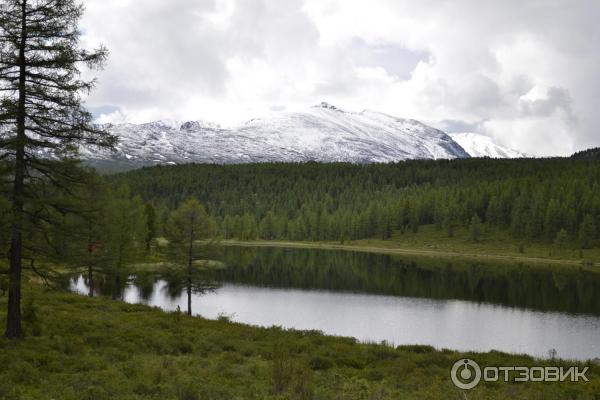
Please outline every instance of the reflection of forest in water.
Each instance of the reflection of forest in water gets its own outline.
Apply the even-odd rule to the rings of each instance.
[[[429,259],[356,252],[306,249],[261,248],[228,247],[223,249],[223,259],[228,267],[218,273],[218,280],[261,286],[345,291],[437,299],[457,299],[550,311],[560,311],[574,313],[600,314],[600,274],[584,270],[579,266],[566,267],[497,263],[482,263],[475,261]]]
[[[548,266],[499,263],[482,263],[475,261],[447,260],[408,257],[356,252],[309,249],[222,247],[212,256],[225,262],[225,268],[199,272],[192,277],[193,292],[199,294],[218,286],[217,282],[228,282],[267,287],[327,290],[337,292],[353,292],[436,299],[455,299],[496,304],[547,311],[557,311],[600,315],[600,273],[594,273],[577,266]],[[173,299],[186,294],[187,277],[179,273],[163,272],[137,272],[129,278],[126,286],[136,286],[140,299],[147,300],[152,297],[159,281],[163,281],[162,290]],[[94,293],[110,297],[115,289],[113,281],[97,275],[94,279]],[[121,287],[117,297],[122,298],[125,287]]]
[[[215,281],[217,277],[203,269],[196,269],[189,277],[184,269],[177,270],[171,269],[172,270],[152,271],[136,271],[125,280],[125,284],[117,287],[113,278],[102,274],[95,274],[93,282],[93,294],[106,297],[114,296],[114,298],[123,299],[128,288],[133,287],[137,289],[136,295],[142,300],[147,301],[154,295],[158,287],[156,283],[160,281],[165,284],[160,286],[164,295],[172,299],[176,299],[185,294],[190,287],[190,294],[202,294],[216,290],[219,286],[219,282]],[[89,292],[89,282],[86,275],[77,275],[70,278],[69,282],[64,283],[64,287],[73,287],[73,284],[79,277],[83,278],[83,282],[85,286],[85,293]]]

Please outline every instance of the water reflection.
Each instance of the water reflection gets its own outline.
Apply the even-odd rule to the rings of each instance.
[[[247,248],[231,247],[223,250],[223,258],[228,268],[219,272],[219,280],[260,286],[345,291],[436,299],[456,299],[559,312],[600,314],[600,275],[577,266],[564,267],[499,263],[488,263],[457,261],[442,261],[438,259],[416,258],[352,252],[271,248]]]
[[[135,274],[127,277],[124,285],[115,283],[115,280],[106,275],[98,274],[94,275],[92,282],[94,286],[93,293],[98,295],[132,302],[150,304],[151,300],[160,292],[160,297],[172,300],[181,298],[183,292],[186,296],[186,305],[179,307],[190,315],[193,315],[192,296],[200,296],[214,291],[220,287],[220,283],[215,280],[215,276],[206,269],[201,267],[196,267],[189,271],[185,268],[163,266],[159,271],[135,271]],[[90,281],[87,275],[80,275],[71,279],[70,286],[81,294],[90,293]]]

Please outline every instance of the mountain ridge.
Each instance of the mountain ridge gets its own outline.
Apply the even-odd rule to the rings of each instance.
[[[462,133],[449,133],[449,136],[468,152],[471,157],[509,158],[523,158],[528,157],[526,154],[500,145],[494,142],[493,139],[486,135],[470,132],[466,132]]]
[[[440,159],[467,158],[472,156],[447,133],[427,125],[417,120],[401,118],[368,109],[358,112],[343,110],[329,103],[323,102],[304,111],[294,112],[279,112],[260,118],[251,119],[236,127],[228,128],[206,121],[187,121],[161,120],[139,124],[104,124],[103,128],[120,138],[115,152],[85,148],[81,148],[81,158],[93,166],[117,170],[130,169],[159,164],[204,163],[228,164],[262,162],[344,162],[359,163],[392,162],[410,159]]]

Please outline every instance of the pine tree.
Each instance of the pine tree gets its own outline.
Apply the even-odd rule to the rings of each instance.
[[[10,280],[6,331],[5,336],[12,339],[22,337],[20,305],[22,264],[23,257],[33,258],[36,254],[25,254],[26,229],[29,204],[34,203],[49,214],[54,206],[34,188],[40,180],[63,190],[69,190],[69,182],[78,178],[71,168],[62,168],[58,165],[62,159],[76,155],[77,146],[82,143],[106,147],[113,146],[115,138],[91,125],[91,114],[82,107],[81,94],[92,89],[95,82],[80,80],[80,65],[85,64],[90,67],[100,67],[107,57],[107,51],[103,48],[91,52],[78,48],[80,34],[77,25],[84,8],[73,0],[1,0],[0,7],[0,156],[9,168],[4,175],[13,183],[10,191],[11,209]]]

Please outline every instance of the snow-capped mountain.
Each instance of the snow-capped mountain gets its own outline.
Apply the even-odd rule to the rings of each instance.
[[[489,137],[481,134],[473,133],[452,133],[448,135],[456,142],[472,157],[508,158],[520,158],[527,157],[525,154],[515,150],[498,145]]]
[[[146,165],[198,162],[203,163],[295,162],[312,161],[333,162],[338,161],[359,163],[384,162],[412,159],[466,158],[470,155],[444,132],[415,120],[399,118],[373,111],[351,112],[341,110],[327,103],[322,103],[302,112],[279,112],[265,118],[251,120],[240,126],[226,129],[211,123],[200,121],[180,123],[172,121],[160,121],[142,124],[120,124],[103,126],[121,139],[115,152],[81,149],[81,157],[94,165],[104,168],[117,169],[137,168]]]

